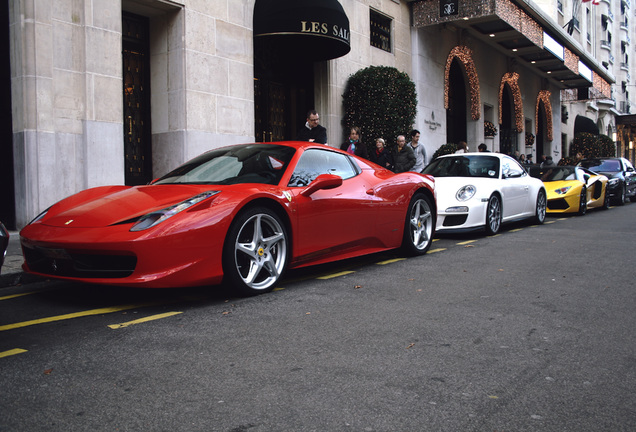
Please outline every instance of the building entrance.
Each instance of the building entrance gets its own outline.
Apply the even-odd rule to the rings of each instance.
[[[14,166],[13,161],[13,136],[11,90],[10,51],[9,20],[9,10],[8,2],[4,2],[0,8],[0,57],[5,59],[0,67],[0,130],[2,135],[0,139],[0,186],[0,221],[10,229],[16,229],[15,222]]]
[[[304,125],[307,111],[314,108],[314,85],[313,62],[287,62],[286,65],[269,65],[269,67],[255,67],[255,129],[256,141],[267,142],[296,139],[298,128]]]
[[[123,12],[122,22],[123,36],[123,75],[124,125],[125,179],[125,185],[140,185],[145,184],[152,180],[152,154],[150,116],[149,34],[149,26],[147,18],[129,13]]]

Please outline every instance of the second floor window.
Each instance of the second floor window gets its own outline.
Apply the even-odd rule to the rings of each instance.
[[[391,45],[391,19],[388,17],[372,10],[370,12],[370,30],[371,34],[370,45],[388,52],[392,52]]]

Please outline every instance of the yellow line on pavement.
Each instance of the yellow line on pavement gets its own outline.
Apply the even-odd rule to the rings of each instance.
[[[444,251],[447,249],[445,248],[438,248],[436,249],[432,249],[427,252],[428,254]]]
[[[133,304],[110,307],[89,310],[73,313],[49,317],[0,326],[0,331],[5,331],[35,325],[59,321],[81,317],[105,314],[138,308],[160,305],[166,303],[156,302],[151,303],[141,304]]]
[[[108,325],[109,328],[114,329],[124,328],[133,325],[147,322],[160,319],[165,318],[183,313],[184,312],[169,312],[167,313],[159,314],[123,323],[117,324]]]
[[[407,259],[405,258],[395,258],[397,259],[392,259],[384,261],[382,261],[375,264],[379,265],[385,265],[401,261]]]
[[[523,228],[516,228],[518,229],[513,229],[509,231],[511,232],[518,232],[523,230]]]
[[[37,293],[42,291],[35,291],[31,292],[24,293],[9,295],[0,297],[0,301],[25,296]]]
[[[478,241],[476,240],[469,240],[467,241],[462,242],[456,244],[458,245],[465,245]]]
[[[27,352],[27,350],[21,349],[11,349],[13,350],[3,351],[5,352],[0,352],[0,358],[2,358],[22,353]]]
[[[545,222],[545,224],[551,224],[557,222],[555,221],[549,221]]]
[[[323,280],[327,280],[329,279],[338,277],[353,273],[356,273],[353,271],[344,271],[340,272],[332,274],[319,277],[317,279]]]

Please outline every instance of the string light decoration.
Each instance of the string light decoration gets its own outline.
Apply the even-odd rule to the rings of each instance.
[[[571,71],[577,74],[579,73],[579,57],[571,51],[566,47],[562,47],[564,48],[564,65]]]
[[[547,138],[549,141],[553,141],[553,125],[552,110],[550,98],[551,96],[551,92],[547,90],[540,90],[537,96],[535,112],[535,119],[539,119],[539,112],[542,101],[545,111],[547,134]],[[538,129],[539,125],[537,120],[536,123],[536,129],[535,131],[537,135],[541,132]]]
[[[599,99],[603,97],[609,99],[611,98],[611,87],[609,83],[605,80],[597,73],[593,71],[593,86],[600,94]]]
[[[446,62],[444,84],[444,108],[449,110],[450,70],[452,62],[455,58],[461,63],[468,78],[471,103],[471,118],[479,121],[481,112],[480,91],[480,85],[478,76],[472,56],[472,50],[465,46],[457,46],[451,50]]]
[[[511,91],[513,98],[513,105],[515,112],[515,124],[517,132],[522,132],[524,129],[524,119],[523,106],[521,92],[518,82],[519,76],[518,72],[507,72],[502,78],[499,91],[499,124],[503,123],[502,117],[503,109],[503,97],[505,85],[508,85]]]

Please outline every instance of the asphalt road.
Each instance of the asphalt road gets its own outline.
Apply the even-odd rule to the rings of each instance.
[[[636,296],[634,289],[636,238],[636,203],[603,211],[590,211],[585,217],[550,217],[542,227],[523,223],[507,226],[499,236],[467,235],[443,236],[434,243],[427,256],[405,259],[395,254],[383,254],[290,273],[272,294],[240,299],[219,287],[182,290],[134,290],[50,282],[0,289],[0,431],[502,431],[636,431]]]

